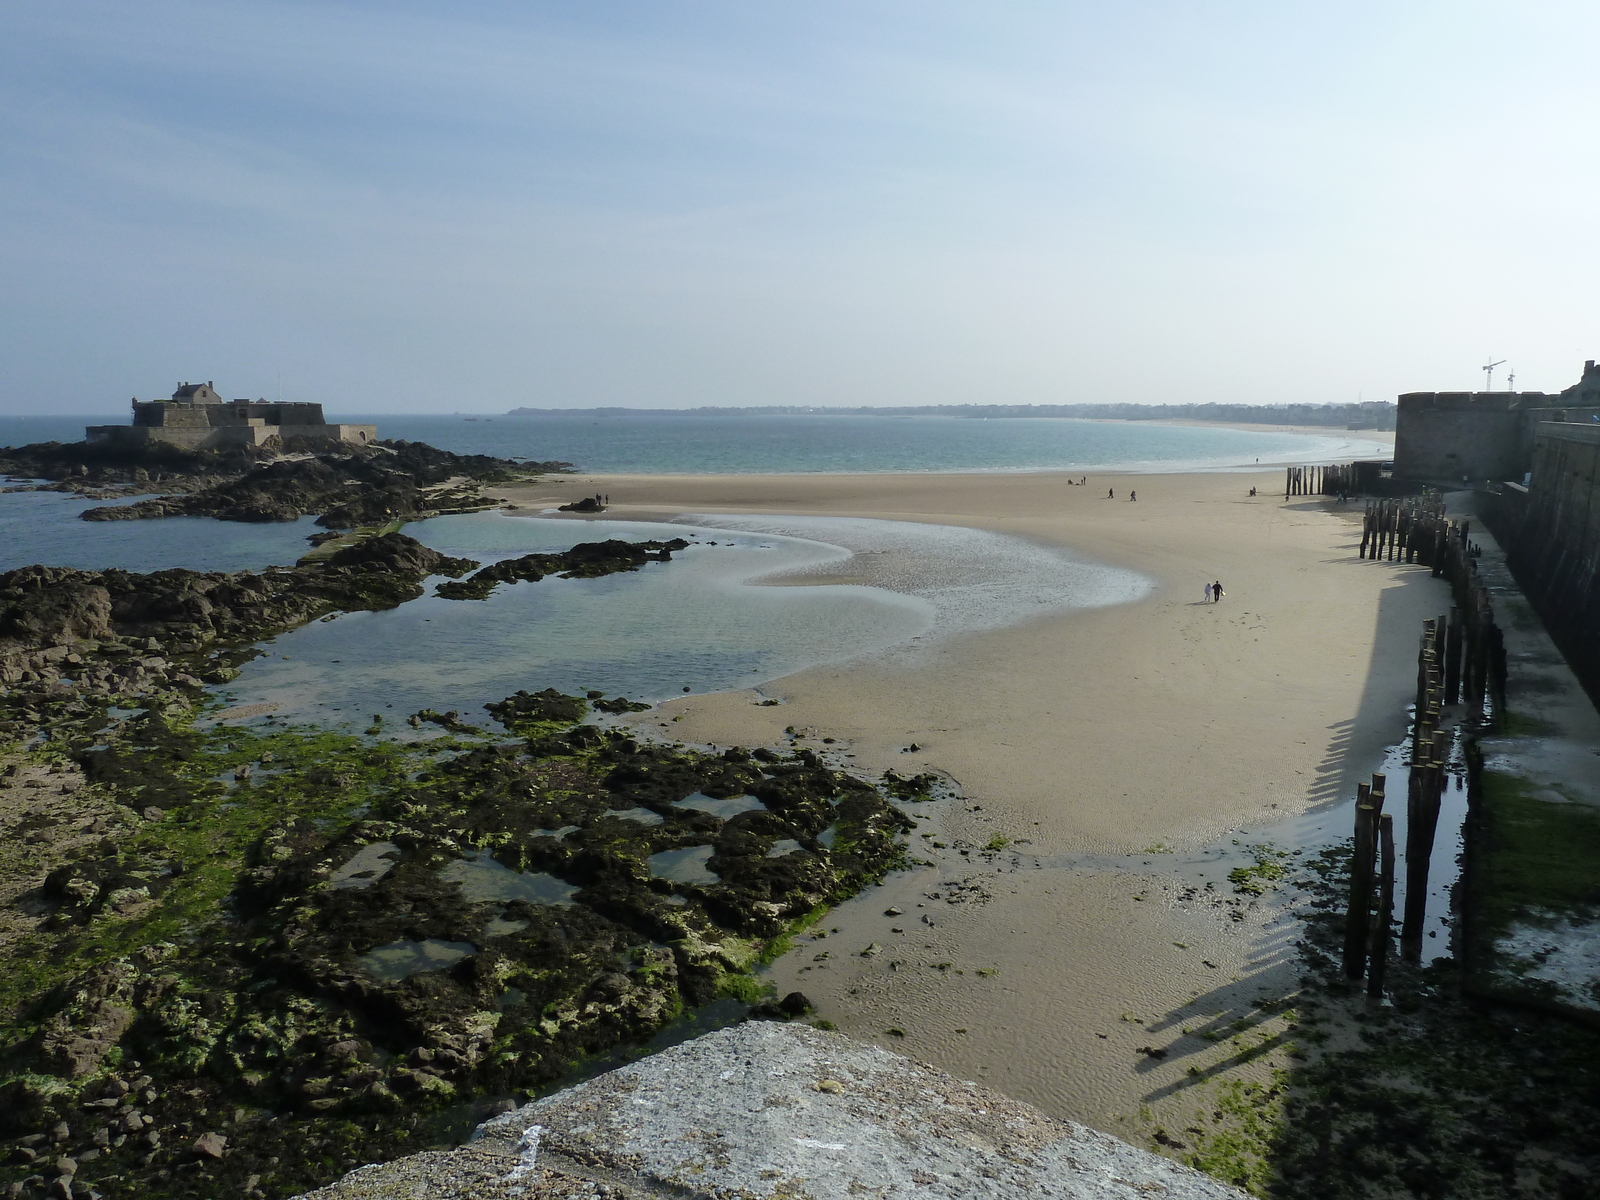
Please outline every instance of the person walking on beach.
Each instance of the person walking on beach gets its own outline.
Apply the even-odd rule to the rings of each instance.
[[[1108,488],[1108,499],[1114,499],[1114,487],[1112,488]]]
[[[1130,491],[1130,501],[1136,502],[1137,498],[1136,490],[1132,490],[1134,491]]]
[[[1224,594],[1219,581],[1212,583],[1213,602],[1219,602]]]
[[[1212,591],[1212,584],[1208,582],[1204,586],[1205,603],[1209,603],[1213,602]]]

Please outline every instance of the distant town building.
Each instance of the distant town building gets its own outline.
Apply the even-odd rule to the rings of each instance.
[[[210,381],[204,384],[181,383],[169,400],[132,401],[132,425],[86,427],[88,443],[132,447],[162,444],[189,450],[214,450],[245,446],[287,450],[324,448],[341,443],[363,445],[376,441],[377,431],[374,425],[327,424],[320,403],[254,401],[247,399],[223,400]]]

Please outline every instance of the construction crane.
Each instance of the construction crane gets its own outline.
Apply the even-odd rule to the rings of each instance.
[[[1486,364],[1481,368],[1485,371],[1487,376],[1486,391],[1493,391],[1492,387],[1493,373],[1495,368],[1503,364],[1506,360],[1495,360]]]

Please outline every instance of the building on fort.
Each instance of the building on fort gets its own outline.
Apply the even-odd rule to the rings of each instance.
[[[320,403],[254,401],[247,399],[223,400],[210,381],[204,384],[181,383],[169,400],[132,401],[132,425],[87,426],[86,441],[97,445],[130,447],[170,446],[188,450],[215,450],[243,447],[285,450],[327,448],[340,444],[367,445],[376,440],[375,425],[327,424]]]
[[[1487,481],[1523,481],[1534,468],[1535,446],[1542,424],[1600,424],[1600,371],[1590,359],[1577,383],[1555,395],[1538,392],[1423,392],[1403,394],[1398,398],[1394,474],[1399,479],[1434,484],[1483,483]]]

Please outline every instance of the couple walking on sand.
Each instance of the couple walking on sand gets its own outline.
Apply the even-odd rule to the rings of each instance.
[[[1212,583],[1207,583],[1204,588],[1205,594],[1205,602],[1212,603],[1219,601],[1225,594],[1222,589],[1219,581]]]

